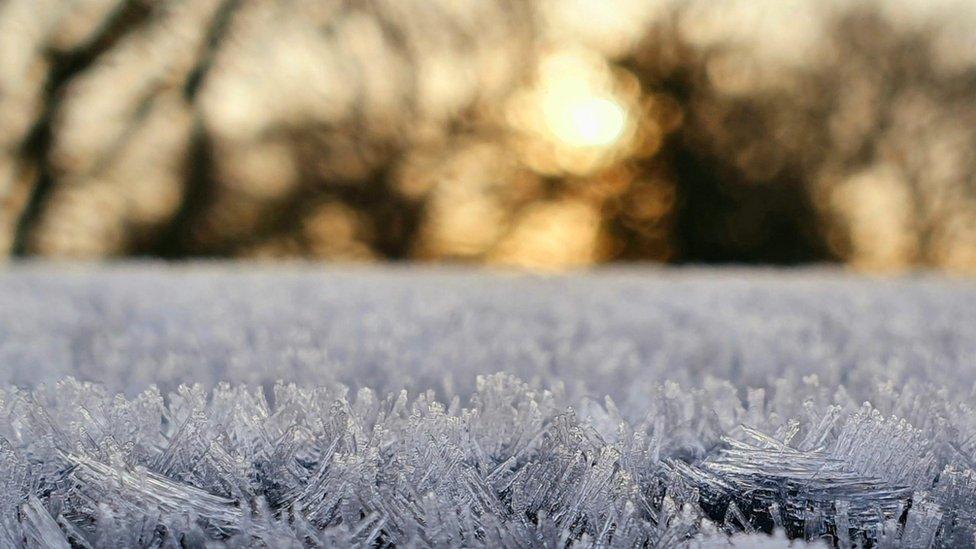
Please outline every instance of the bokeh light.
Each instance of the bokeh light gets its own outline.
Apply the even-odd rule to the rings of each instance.
[[[933,268],[976,273],[976,53],[969,35],[976,12],[962,0],[943,0],[923,5],[902,0],[865,4],[848,0],[826,2],[623,0],[407,0],[377,4],[267,1],[159,3],[112,0],[6,0],[0,6],[0,251],[8,257],[302,257],[337,261],[410,260],[491,263],[542,269],[574,267],[605,261],[792,263],[834,261],[871,271]]]
[[[547,97],[543,109],[548,126],[559,139],[572,146],[581,147],[605,147],[613,145],[621,136],[626,125],[626,115],[621,105],[612,99],[604,97],[579,95],[570,91],[561,97],[561,93],[568,90],[554,90],[551,97]]]
[[[544,62],[540,78],[539,100],[544,121],[548,130],[559,140],[571,147],[611,147],[621,138],[627,123],[627,115],[623,106],[605,91],[601,89],[594,70],[587,66],[578,59],[564,56],[557,56]]]
[[[605,59],[590,50],[557,49],[544,55],[540,62],[532,85],[515,93],[508,106],[508,122],[520,136],[522,153],[528,165],[539,172],[554,174],[566,173],[581,174],[592,173],[611,164],[630,153],[634,140],[636,97],[622,93],[619,80]]]

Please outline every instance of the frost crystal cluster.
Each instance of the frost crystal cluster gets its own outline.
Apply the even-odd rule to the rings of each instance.
[[[323,546],[482,547],[974,547],[976,541],[976,284],[941,279],[865,280],[824,272],[612,271],[545,279],[498,274],[366,270],[344,274],[299,267],[236,274],[215,266],[165,268],[149,265],[51,274],[45,267],[14,267],[0,279],[0,547],[316,547]]]

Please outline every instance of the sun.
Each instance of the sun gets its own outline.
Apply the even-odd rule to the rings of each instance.
[[[623,133],[626,125],[626,114],[624,108],[614,99],[607,97],[578,95],[569,97],[549,99],[543,108],[546,124],[558,139],[568,145],[582,148],[611,146],[619,140]]]
[[[540,91],[542,118],[548,130],[558,140],[571,147],[596,148],[612,146],[623,136],[627,122],[627,112],[623,105],[610,94],[598,77],[596,71],[575,59],[557,58],[544,68]]]
[[[521,139],[519,153],[529,166],[541,173],[571,173],[579,175],[593,173],[629,152],[634,143],[635,129],[635,97],[621,90],[619,78],[605,60],[585,50],[555,50],[540,60],[533,83],[514,95],[506,105],[506,117]]]

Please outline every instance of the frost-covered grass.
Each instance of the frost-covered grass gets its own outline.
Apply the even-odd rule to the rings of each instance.
[[[147,264],[107,268],[16,266],[0,275],[0,402],[0,546],[170,546],[233,545],[562,546],[785,545],[788,538],[837,545],[973,547],[976,537],[976,283],[936,278],[864,279],[827,271],[614,270],[554,278],[410,268],[326,270],[300,266],[264,268],[205,265],[174,267]]]

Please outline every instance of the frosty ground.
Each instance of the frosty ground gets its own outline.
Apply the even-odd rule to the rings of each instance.
[[[291,545],[530,546],[786,545],[787,538],[840,546],[973,546],[976,541],[976,282],[933,277],[864,278],[829,270],[675,270],[632,268],[553,276],[408,267],[327,269],[302,265],[279,267],[138,264],[107,267],[20,265],[0,277],[0,442],[0,546],[284,546]]]

